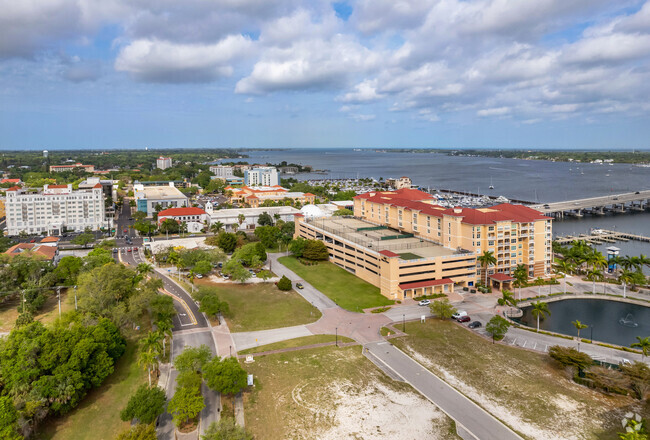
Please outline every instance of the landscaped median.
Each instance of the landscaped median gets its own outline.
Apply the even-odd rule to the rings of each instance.
[[[607,395],[576,384],[547,354],[539,354],[503,344],[494,344],[478,335],[463,328],[454,322],[430,319],[425,322],[406,322],[406,336],[391,339],[391,342],[462,393],[526,438],[535,439],[549,439],[616,438],[615,434],[620,427],[620,420],[627,411],[640,412],[644,417],[648,417],[650,409],[629,397]]]
[[[378,288],[341,268],[329,262],[320,262],[314,265],[303,265],[296,257],[282,257],[277,260],[331,299],[338,305],[347,310],[355,312],[361,312],[365,309],[390,305],[395,303],[382,295]]]
[[[317,344],[325,344],[329,343],[333,344],[337,342],[341,344],[344,343],[354,342],[354,340],[343,336],[329,335],[314,335],[310,336],[306,336],[269,344],[256,347],[244,350],[238,352],[239,355],[245,355],[285,349],[293,349],[311,346]]]

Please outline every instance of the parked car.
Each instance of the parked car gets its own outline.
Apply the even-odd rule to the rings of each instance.
[[[460,316],[457,320],[460,324],[461,323],[472,321],[471,320],[470,316],[466,315],[462,315],[464,316]]]
[[[296,287],[299,289],[303,289],[305,287],[300,283],[296,283]]]
[[[118,249],[117,248],[113,248],[112,251],[113,253],[117,253],[118,251]]]
[[[136,247],[131,248],[133,249],[133,251],[137,251],[138,249],[137,245]]]
[[[418,305],[421,306],[426,306],[430,305],[431,301],[427,299],[426,299],[419,301]]]
[[[473,329],[482,327],[482,323],[478,321],[473,321],[467,326],[472,329]]]
[[[203,278],[203,275],[201,274],[196,274],[196,278],[201,279]]]
[[[465,311],[458,311],[452,315],[452,319],[458,320],[461,316],[467,316],[467,312]]]
[[[132,252],[132,248],[130,246],[128,249],[127,247],[127,252]]]
[[[35,243],[36,241],[36,239],[34,238],[30,240],[30,243]]]

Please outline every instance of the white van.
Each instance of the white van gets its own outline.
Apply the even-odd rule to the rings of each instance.
[[[467,316],[467,312],[465,311],[458,311],[452,315],[452,319],[458,320],[459,318],[463,316]]]

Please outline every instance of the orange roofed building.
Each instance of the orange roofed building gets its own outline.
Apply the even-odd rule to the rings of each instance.
[[[526,265],[529,277],[545,277],[551,274],[551,243],[552,219],[533,209],[522,205],[505,203],[486,208],[446,208],[435,204],[435,199],[429,194],[415,189],[402,189],[394,191],[371,192],[356,196],[354,200],[354,213],[357,217],[407,233],[412,233],[422,238],[436,242],[448,248],[462,248],[481,254],[485,251],[491,251],[497,259],[497,264],[488,268],[488,275],[499,273],[512,274],[519,264]]]
[[[6,250],[5,254],[12,256],[20,255],[33,256],[53,262],[55,258],[58,254],[58,250],[56,246],[49,246],[45,244],[37,243],[19,243]]]
[[[224,189],[227,191],[231,191],[233,195],[229,198],[230,203],[246,204],[253,208],[261,207],[265,201],[280,202],[286,199],[291,199],[294,203],[298,202],[303,205],[315,203],[316,195],[309,193],[295,192],[291,192],[281,186],[277,185],[276,186],[258,187],[251,187],[245,186],[238,188],[229,186]]]

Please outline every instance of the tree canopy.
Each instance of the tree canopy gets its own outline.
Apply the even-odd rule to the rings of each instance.
[[[158,387],[149,388],[146,384],[142,384],[136,391],[129,400],[126,407],[120,412],[120,418],[124,421],[130,421],[136,418],[139,423],[150,424],[154,422],[159,415],[163,413],[166,405],[166,396],[165,391]]]
[[[223,394],[233,395],[238,393],[247,386],[247,375],[245,369],[244,371],[236,357],[229,357],[222,359],[216,356],[204,366],[204,377],[208,386],[212,389]]]

